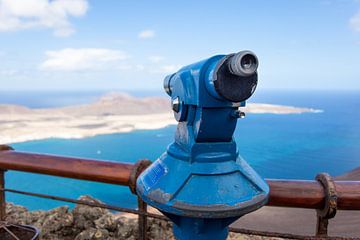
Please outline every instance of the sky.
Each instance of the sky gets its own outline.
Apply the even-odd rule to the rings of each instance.
[[[175,72],[182,67],[217,54],[227,54],[247,49],[256,53],[259,59],[259,88],[265,89],[314,90],[360,90],[360,0],[299,0],[247,1],[237,0],[209,1],[186,1],[106,0],[0,0],[0,91],[21,90],[153,90],[162,89],[163,78],[168,74]]]

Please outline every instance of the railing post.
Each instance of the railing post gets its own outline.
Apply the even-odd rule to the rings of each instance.
[[[5,190],[5,174],[6,170],[2,169],[0,169],[0,207],[0,221],[5,221],[6,219],[6,200],[5,193],[4,188]],[[7,145],[0,145],[0,152],[3,151],[7,151],[14,150],[13,148]]]
[[[138,217],[139,236],[139,240],[147,240],[147,218],[146,214],[139,214]],[[138,208],[141,213],[147,213],[147,205],[139,196],[138,198]]]
[[[329,219],[334,218],[336,214],[337,210],[337,192],[335,186],[335,184],[332,178],[329,174],[325,173],[321,173],[316,176],[316,180],[323,186],[325,195],[325,204],[323,209],[321,209],[317,210],[317,215],[316,236],[319,237],[327,237],[328,235],[328,227]]]
[[[319,237],[327,237],[328,235],[328,219],[324,218],[320,216],[317,216],[316,232],[316,236]]]
[[[0,194],[0,221],[5,221],[6,217],[6,205],[5,190],[4,192],[5,186],[5,171],[1,169],[0,170],[0,189],[1,187]]]
[[[138,211],[139,209],[140,213],[138,216],[138,224],[139,240],[146,240],[147,238],[147,214],[146,216],[147,210],[147,205],[139,196],[137,197],[138,201]],[[129,181],[128,186],[129,184],[129,188],[133,194],[137,194],[136,191],[136,182],[138,177],[146,168],[152,164],[152,162],[148,160],[144,159],[146,160],[141,160],[137,161],[130,175]]]

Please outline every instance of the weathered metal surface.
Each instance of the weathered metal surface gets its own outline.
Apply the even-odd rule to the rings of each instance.
[[[328,220],[335,217],[337,210],[337,194],[335,184],[333,180],[329,174],[325,173],[321,173],[316,176],[316,179],[323,187],[325,195],[325,203],[323,209],[317,209],[317,219],[316,232],[316,236],[323,237],[329,236],[328,235]]]
[[[37,240],[39,237],[39,230],[36,228],[32,226],[15,224],[10,224],[6,222],[2,221],[4,222],[0,222],[0,239],[4,239],[25,240]]]
[[[33,193],[21,191],[10,189],[0,189],[0,191],[5,191],[35,197],[37,197],[66,202],[85,205],[92,207],[106,208],[111,210],[130,213],[144,216],[159,219],[165,221],[170,221],[166,216],[160,215],[146,212],[146,210],[142,211],[133,209],[119,207],[110,205],[91,202],[80,200],[66,198],[42,194]],[[311,236],[298,235],[285,233],[279,233],[273,232],[259,231],[246,229],[234,228],[230,227],[229,230],[231,232],[246,234],[262,236],[269,237],[277,237],[293,239],[310,240],[314,240],[325,239],[319,237]],[[327,237],[326,239],[348,240],[354,240],[360,238],[340,237]]]
[[[41,154],[27,153],[12,151],[0,151],[0,169],[15,170],[19,171],[43,174],[62,177],[108,183],[128,186],[131,172],[135,168],[133,164],[115,162],[105,161],[100,161],[77,158],[48,155]]]
[[[142,172],[153,163],[149,160],[145,159],[144,160],[140,160],[136,162],[130,174],[129,183],[129,187],[132,193],[135,194],[136,194],[136,183],[137,179]]]
[[[318,215],[317,214],[317,219],[315,233],[317,237],[327,237],[328,235],[328,229],[329,219],[322,217]]]
[[[138,218],[139,237],[139,240],[147,240],[147,216],[145,215],[139,215]],[[139,196],[138,199],[138,207],[139,211],[144,213],[147,212],[147,205]]]
[[[317,210],[317,214],[322,217],[325,218],[329,219],[335,217],[337,209],[337,194],[335,184],[332,178],[329,174],[325,173],[321,173],[316,176],[316,180],[322,185],[325,193],[325,204],[323,208],[324,209],[319,209]]]
[[[28,153],[21,153],[14,151],[0,151],[0,169],[8,170],[12,170],[66,177],[78,179],[83,179],[98,182],[112,183],[122,185],[128,185],[130,176],[134,166],[133,164],[83,159]],[[323,187],[319,182],[311,180],[289,180],[267,179],[270,189],[269,200],[267,204],[269,206],[315,209],[323,209],[325,202],[325,193]],[[338,196],[337,203],[338,210],[360,210],[360,181],[334,181]],[[80,163],[84,167],[76,168]],[[74,161],[77,164],[73,165]],[[55,162],[57,164],[50,164]]]
[[[166,216],[161,215],[149,213],[145,211],[143,212],[139,210],[132,209],[119,207],[110,205],[91,202],[80,200],[66,198],[48,195],[43,194],[39,194],[21,191],[10,189],[0,189],[0,191],[5,191],[34,197],[38,197],[66,202],[85,205],[92,207],[104,208],[116,211],[124,212],[141,215],[166,221],[170,221]],[[281,233],[261,231],[252,230],[246,229],[234,228],[230,227],[229,230],[231,232],[246,234],[262,236],[269,237],[278,237],[292,239],[311,240],[315,240],[324,239],[326,238],[321,238],[313,236],[295,235],[296,234]],[[357,240],[360,238],[345,237],[341,237],[327,237],[326,239],[333,240]]]
[[[5,221],[6,217],[6,202],[5,193],[4,191],[0,191],[0,221]],[[4,170],[0,170],[0,188],[4,188],[5,186],[5,172]]]
[[[254,198],[244,202],[239,202],[234,206],[229,206],[224,204],[204,205],[193,205],[185,203],[179,201],[174,203],[174,207],[180,210],[185,209],[188,211],[194,210],[191,215],[187,215],[186,211],[181,212],[182,215],[185,216],[200,218],[229,218],[229,211],[233,211],[236,215],[242,215],[242,211],[238,209],[246,209],[246,211],[254,211],[258,209],[262,206],[267,203],[267,196],[262,195],[258,195],[253,197]],[[255,202],[262,203],[258,205],[253,204]]]
[[[0,221],[5,221],[6,215],[6,203],[5,192],[1,191],[0,194]],[[5,173],[6,169],[4,169],[0,168],[0,188],[4,188],[5,186]],[[7,145],[0,145],[0,152],[5,151],[9,151],[14,150],[13,148]]]
[[[121,212],[125,212],[138,215],[144,215],[148,217],[162,219],[162,220],[166,220],[167,218],[163,216],[151,213],[145,212],[140,211],[140,210],[125,208],[117,206],[111,205],[92,202],[81,200],[62,197],[45,194],[36,193],[11,189],[1,189],[0,187],[0,191],[10,192],[13,193],[18,194],[35,197],[43,198],[57,201],[66,202],[77,204],[86,205],[92,207],[97,207],[112,210]]]
[[[338,210],[360,210],[360,181],[335,181],[335,185],[338,197],[337,200],[337,206]]]
[[[5,145],[0,145],[0,151],[5,151],[14,150],[11,146]]]
[[[37,173],[80,179],[124,185],[130,185],[131,181],[145,168],[147,164],[142,163],[137,166],[131,164],[124,164],[116,162],[108,162],[73,158],[69,158],[39,154],[17,152],[8,147],[1,147],[0,156],[0,169],[6,169]],[[327,197],[325,188],[317,181],[289,180],[282,180],[268,179],[267,181],[270,187],[269,201],[267,205],[272,206],[290,207],[320,209],[324,209]],[[333,183],[337,193],[337,208],[340,210],[360,210],[360,181],[334,181]],[[55,200],[65,201],[99,207],[109,208],[109,209],[137,214],[143,217],[145,216],[166,219],[166,217],[144,212],[144,210],[133,210],[114,206],[93,204],[65,198],[57,197],[41,194],[26,193],[28,195],[47,198]],[[3,177],[4,171],[0,171],[0,218],[5,219],[5,195],[3,189],[5,183]],[[325,231],[321,232],[321,229],[326,229],[326,223],[327,219],[320,219],[318,228],[321,228],[317,236],[325,236]],[[139,223],[143,230],[146,228],[142,219]],[[13,190],[6,190],[10,192],[25,194],[24,192]],[[285,237],[286,235],[280,234],[267,233],[273,236],[280,236]],[[100,169],[110,169],[116,171],[103,171]],[[80,164],[83,168],[73,168]],[[303,239],[311,239],[306,235]]]
[[[80,200],[66,198],[55,196],[48,195],[44,194],[40,194],[9,189],[0,189],[0,191],[5,191],[30,196],[43,198],[73,203],[77,204],[81,204],[93,207],[97,207],[104,208],[117,211],[131,213],[158,219],[166,221],[170,221],[168,218],[162,215],[154,214],[143,211],[132,209],[125,208],[104,204],[102,204]],[[254,235],[270,237],[277,237],[293,239],[298,239],[305,240],[303,239],[314,240],[325,239],[352,240],[356,240],[360,239],[360,238],[346,237],[325,237],[327,238],[313,236],[295,235],[296,234],[282,233],[260,231],[244,229],[234,228],[229,228],[229,231],[237,233],[240,233]]]
[[[322,187],[317,181],[299,180],[286,180],[270,179],[266,179],[270,187],[270,191],[269,200],[267,205],[271,206],[300,208],[321,209],[324,204],[324,199],[325,195]]]
[[[230,227],[229,230],[231,232],[244,234],[251,235],[267,237],[282,238],[288,239],[309,240],[359,240],[360,238],[354,237],[348,237],[334,236],[320,237],[314,236],[302,235],[286,233],[271,232],[263,231],[252,230],[246,229],[236,228]]]
[[[270,187],[270,195],[267,205],[270,206],[317,209],[323,209],[325,204],[326,195],[322,186],[318,181],[308,180],[286,180],[266,179]],[[334,181],[338,197],[337,200],[337,210],[360,210],[360,181]]]

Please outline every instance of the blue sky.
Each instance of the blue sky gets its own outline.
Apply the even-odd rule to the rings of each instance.
[[[164,76],[175,71],[180,67],[216,54],[234,52],[245,49],[253,50],[258,56],[260,62],[259,73],[259,88],[268,89],[360,89],[360,0],[349,0],[237,1],[233,0],[215,1],[175,1],[88,0],[0,0],[0,90],[151,90],[161,89]]]

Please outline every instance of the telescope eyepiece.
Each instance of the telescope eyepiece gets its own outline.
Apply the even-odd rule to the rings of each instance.
[[[258,64],[258,60],[256,56],[253,52],[249,51],[241,51],[241,52],[234,54],[236,55],[231,56],[228,62],[230,72],[235,75],[243,77],[247,77],[252,75],[257,72]]]
[[[199,88],[204,87],[201,83],[205,82],[205,87],[211,96],[221,100],[226,100],[235,103],[243,102],[249,98],[254,92],[256,88],[258,80],[257,67],[258,69],[258,59],[253,52],[247,50],[225,55],[219,55],[208,59],[182,68],[176,73],[166,76],[163,82],[163,86],[166,93],[171,97],[179,97],[179,95],[192,93],[194,87]],[[200,81],[196,84],[192,84],[192,81]],[[201,89],[195,89],[196,91],[201,92]],[[197,102],[194,98],[193,104]],[[203,82],[202,78],[206,78]]]

